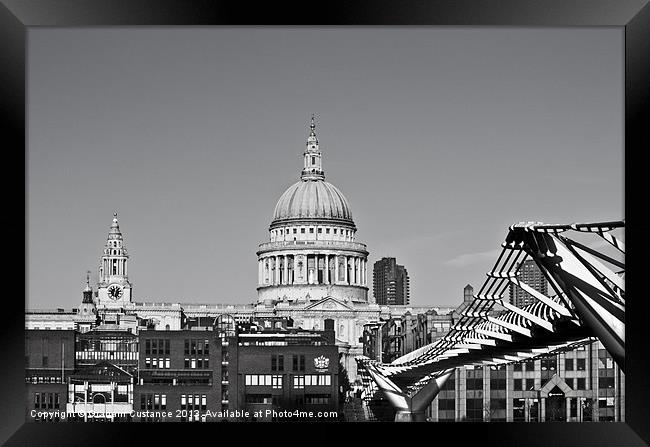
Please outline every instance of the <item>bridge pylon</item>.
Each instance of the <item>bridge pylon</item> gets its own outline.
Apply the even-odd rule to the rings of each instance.
[[[444,385],[449,377],[454,373],[455,369],[450,369],[442,371],[434,375],[427,379],[420,381],[421,386],[410,392],[404,391],[391,380],[387,377],[375,369],[372,364],[367,364],[366,369],[368,373],[373,379],[378,387],[396,411],[395,422],[426,422],[426,416],[425,411],[438,394],[440,390]]]

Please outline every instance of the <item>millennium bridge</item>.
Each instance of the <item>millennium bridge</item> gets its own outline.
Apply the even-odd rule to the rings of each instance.
[[[425,421],[425,411],[457,367],[468,365],[492,365],[515,362],[573,349],[599,339],[617,364],[624,372],[625,348],[625,284],[624,244],[611,233],[614,229],[624,229],[624,221],[561,225],[537,223],[519,223],[510,227],[500,254],[482,287],[446,335],[432,343],[417,349],[387,363],[363,357],[356,359],[364,387],[362,396],[367,402],[381,393],[396,411],[395,421]],[[528,259],[533,260],[545,276],[554,294],[542,294],[519,278],[519,267]],[[506,292],[512,287],[518,287],[535,298],[533,303],[521,308],[510,303]],[[616,254],[610,256],[605,248]],[[591,240],[578,242],[582,237]]]

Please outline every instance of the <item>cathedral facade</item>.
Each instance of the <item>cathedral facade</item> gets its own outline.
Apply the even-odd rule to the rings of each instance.
[[[326,318],[334,321],[335,337],[341,360],[352,383],[357,380],[355,356],[363,354],[363,325],[401,316],[407,312],[414,314],[424,312],[432,307],[396,306],[380,306],[368,298],[367,246],[356,240],[356,227],[348,200],[338,188],[325,180],[322,157],[312,117],[303,157],[303,167],[299,180],[288,188],[277,201],[269,228],[269,240],[260,244],[257,251],[258,272],[257,301],[251,305],[163,303],[139,302],[134,299],[133,286],[128,274],[129,257],[116,213],[111,224],[98,268],[99,280],[94,291],[87,283],[81,307],[70,312],[33,310],[26,312],[26,329],[75,329],[82,332],[96,327],[113,330],[125,330],[135,333],[141,328],[165,330],[182,330],[188,328],[188,321],[208,321],[226,313],[241,322],[260,317],[286,317],[292,319],[296,328],[323,330]]]

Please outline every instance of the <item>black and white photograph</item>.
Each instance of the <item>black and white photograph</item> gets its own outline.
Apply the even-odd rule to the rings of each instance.
[[[626,203],[626,32],[623,26],[545,27],[433,26],[217,26],[40,26],[27,29],[25,44],[25,230],[24,409],[25,424],[116,423],[401,422],[445,425],[463,423],[627,423],[625,283]]]

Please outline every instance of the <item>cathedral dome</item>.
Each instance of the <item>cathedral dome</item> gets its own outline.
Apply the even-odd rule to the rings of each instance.
[[[301,180],[289,187],[282,195],[276,205],[271,226],[282,225],[292,222],[308,220],[332,220],[339,224],[354,227],[349,203],[340,190],[330,183],[325,181],[324,171],[322,167],[322,155],[315,132],[314,116],[312,116],[309,135],[303,155],[304,165],[301,175]]]
[[[349,204],[347,200],[340,190],[330,183],[320,179],[303,179],[289,187],[282,195],[275,206],[272,225],[277,222],[285,222],[289,220],[320,219],[342,221],[354,225]]]

